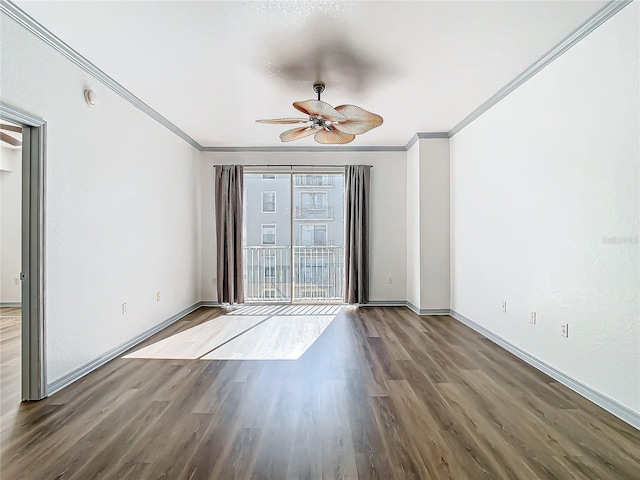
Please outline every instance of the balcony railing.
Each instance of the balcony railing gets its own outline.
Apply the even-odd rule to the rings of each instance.
[[[340,300],[343,296],[344,269],[343,246],[314,246],[304,247],[294,246],[293,251],[293,300],[308,301],[317,301]],[[256,246],[254,247],[244,247],[244,285],[246,301],[277,302],[292,300],[291,275],[291,248],[284,246],[268,247]]]
[[[322,186],[329,187],[333,186],[333,175],[294,175],[294,185],[297,187],[311,187]]]
[[[315,206],[313,205],[311,206],[299,206],[295,207],[295,219],[300,220],[330,220],[334,218],[334,206],[319,205]]]

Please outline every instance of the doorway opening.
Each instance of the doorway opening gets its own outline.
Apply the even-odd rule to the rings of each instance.
[[[265,169],[259,172],[244,173],[243,251],[245,300],[249,302],[272,303],[342,303],[344,284],[344,171],[304,171],[276,172]]]
[[[20,350],[20,394],[17,398],[23,400],[40,400],[46,396],[45,360],[44,355],[44,180],[46,123],[41,119],[4,104],[0,103],[0,120],[4,123],[15,125],[21,129],[21,155],[16,160],[20,165],[21,173],[20,200],[20,248],[19,257],[20,269],[18,273],[20,296],[19,304],[20,316],[20,337],[19,342]]]

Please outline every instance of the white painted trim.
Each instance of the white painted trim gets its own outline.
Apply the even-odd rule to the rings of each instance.
[[[602,393],[546,363],[519,348],[461,314],[453,310],[450,310],[450,316],[460,322],[474,330],[501,347],[574,391],[637,429],[640,429],[640,413],[635,411]]]
[[[543,69],[576,44],[610,18],[632,2],[632,0],[614,0],[609,2],[579,26],[572,32],[526,69],[463,119],[448,132],[449,137],[453,136],[476,119]]]
[[[45,396],[50,396],[79,379],[110,361],[118,357],[123,353],[160,331],[201,307],[205,302],[197,302],[148,330],[127,341],[122,344],[111,349],[91,361],[80,366],[47,384],[45,391]]]

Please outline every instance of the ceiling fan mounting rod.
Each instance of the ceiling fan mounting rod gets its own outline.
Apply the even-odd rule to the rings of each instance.
[[[317,93],[318,97],[318,101],[320,101],[320,96],[322,92],[323,92],[325,88],[325,84],[323,83],[315,83],[313,86],[313,90]]]

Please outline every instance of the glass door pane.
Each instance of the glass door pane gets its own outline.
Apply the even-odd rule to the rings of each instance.
[[[293,174],[293,250],[294,254],[293,301],[329,301],[342,300],[344,280],[344,174],[313,174]]]
[[[290,174],[244,174],[243,250],[245,301],[250,302],[291,302],[291,178]]]

